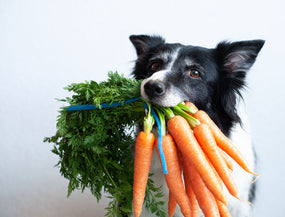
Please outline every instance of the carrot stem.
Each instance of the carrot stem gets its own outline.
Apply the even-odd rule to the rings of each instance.
[[[164,114],[158,109],[156,109],[156,113],[157,112],[161,127],[161,132],[162,136],[165,136],[166,134],[166,124]]]
[[[160,109],[162,110],[165,115],[166,115],[167,119],[171,119],[174,115],[175,117],[175,115],[171,108],[165,107],[161,107]]]
[[[150,133],[153,127],[154,123],[154,118],[151,114],[151,107],[149,103],[147,102],[145,102],[147,106],[148,107],[144,109],[148,111],[145,112],[147,112],[146,116],[144,118],[143,129],[144,127],[144,132],[148,134],[149,133]]]
[[[191,128],[195,128],[194,127],[199,125],[200,123],[201,122],[197,119],[188,114],[184,111],[178,106],[174,106],[173,109],[174,113],[183,117],[187,120],[191,127]]]
[[[181,103],[180,102],[177,106],[183,110],[184,111],[188,112],[188,113],[192,114],[196,113],[196,109],[195,111],[194,109],[187,106]]]
[[[118,188],[115,182],[108,171],[105,166],[101,161],[100,155],[98,153],[97,155],[100,160],[101,164],[107,175],[110,180],[115,188],[117,189]]]

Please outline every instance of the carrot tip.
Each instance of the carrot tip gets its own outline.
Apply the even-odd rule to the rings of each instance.
[[[255,208],[254,204],[249,201],[241,199],[240,197],[236,196],[234,197],[237,198],[239,200],[248,204],[252,207]]]
[[[256,181],[262,176],[257,174],[255,178],[251,183],[252,184],[256,182]]]
[[[250,171],[246,171],[249,173],[255,176],[260,177],[262,175],[258,174],[254,173],[255,172],[248,170]]]
[[[135,217],[139,217],[141,213],[141,209],[140,211],[135,211],[134,214]]]

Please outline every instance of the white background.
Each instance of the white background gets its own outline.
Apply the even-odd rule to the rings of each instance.
[[[67,200],[67,182],[54,166],[57,162],[57,156],[51,153],[52,145],[43,142],[43,137],[54,135],[57,112],[62,104],[54,99],[67,97],[67,92],[62,89],[72,82],[81,82],[85,80],[105,80],[108,70],[116,70],[127,75],[131,72],[136,55],[128,38],[129,34],[159,34],[165,37],[168,42],[172,42],[213,47],[221,40],[265,39],[266,43],[248,77],[248,88],[245,97],[245,101],[252,128],[252,135],[259,157],[259,171],[262,175],[259,181],[258,198],[255,217],[280,217],[285,216],[284,196],[285,190],[285,174],[284,113],[285,77],[284,68],[285,58],[284,54],[285,24],[284,1],[280,0],[263,1],[259,0],[221,1],[152,1],[146,0],[142,1],[52,0],[0,0],[0,178],[0,217],[59,217],[63,216],[76,217],[103,216],[107,201],[103,200],[99,205],[87,190],[82,195],[80,191],[74,193]]]

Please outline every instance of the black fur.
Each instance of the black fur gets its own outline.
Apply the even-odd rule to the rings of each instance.
[[[261,49],[264,44],[264,40],[253,40],[251,41],[245,41],[232,43],[228,42],[223,42],[218,45],[215,50],[216,61],[218,66],[218,70],[220,74],[220,83],[217,89],[216,100],[215,105],[218,116],[222,117],[219,124],[226,133],[228,133],[234,122],[241,122],[241,121],[237,114],[235,104],[236,106],[237,96],[242,97],[240,91],[245,85],[245,80],[246,74],[255,61],[257,55]]]

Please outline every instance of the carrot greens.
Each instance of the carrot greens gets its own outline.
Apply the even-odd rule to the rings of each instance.
[[[109,80],[98,83],[94,81],[87,81],[83,83],[75,83],[68,86],[65,89],[72,93],[73,96],[60,100],[68,104],[61,108],[57,119],[57,130],[54,136],[44,138],[44,142],[54,143],[52,152],[58,156],[59,160],[56,166],[58,166],[62,176],[69,180],[68,189],[68,197],[74,190],[79,189],[83,191],[88,188],[98,201],[102,198],[102,191],[106,192],[111,200],[107,208],[107,212],[106,216],[129,216],[132,211],[133,165],[133,149],[131,148],[135,143],[135,126],[143,121],[144,116],[143,101],[139,100],[124,105],[125,100],[135,97],[140,97],[140,81],[126,78],[121,74],[109,72]],[[148,182],[145,202],[146,206],[149,210],[158,214],[158,216],[166,216],[162,208],[163,202],[158,200],[162,193],[159,186],[155,186],[150,179]],[[99,107],[103,103],[113,103],[115,102],[123,103],[122,105],[110,108],[90,110],[66,111],[69,106],[85,105],[92,104]]]

